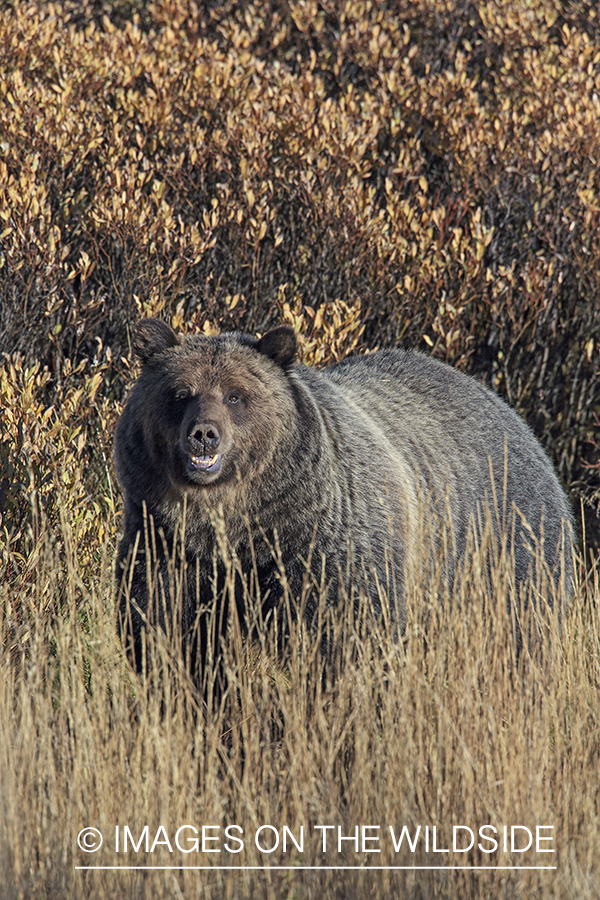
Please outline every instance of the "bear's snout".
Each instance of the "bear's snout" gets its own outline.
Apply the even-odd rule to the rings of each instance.
[[[187,459],[187,471],[188,477],[193,476],[192,480],[197,481],[196,476],[202,475],[202,484],[206,475],[216,476],[220,472],[223,453],[222,442],[222,432],[220,426],[214,421],[196,418],[183,431],[183,449]]]
[[[191,456],[212,457],[216,453],[221,441],[221,435],[218,426],[212,422],[204,422],[194,421],[188,429],[187,442]]]

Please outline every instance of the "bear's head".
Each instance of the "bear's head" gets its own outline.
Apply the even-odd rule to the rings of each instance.
[[[143,440],[144,452],[139,455],[151,463],[155,481],[158,474],[171,489],[195,490],[261,476],[275,452],[285,444],[285,434],[295,409],[288,377],[297,353],[296,337],[292,329],[282,326],[267,332],[259,339],[238,332],[216,336],[179,336],[163,321],[151,318],[139,322],[134,333],[134,348],[144,367],[128,404],[130,421],[137,424],[137,439]]]

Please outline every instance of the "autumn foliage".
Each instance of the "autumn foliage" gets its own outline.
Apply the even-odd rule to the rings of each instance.
[[[144,313],[160,314],[181,329],[216,327],[261,330],[280,317],[292,321],[314,346],[316,362],[334,359],[340,350],[398,344],[424,349],[476,375],[494,387],[526,416],[550,452],[576,504],[584,498],[593,532],[599,496],[598,455],[593,443],[599,400],[600,272],[600,30],[594,3],[421,0],[417,2],[288,2],[248,3],[134,2],[24,3],[6,4],[0,22],[0,347],[50,370],[44,395],[49,404],[72,368],[83,383],[101,373],[101,396],[122,399],[131,324]],[[349,309],[351,329],[339,336]]]

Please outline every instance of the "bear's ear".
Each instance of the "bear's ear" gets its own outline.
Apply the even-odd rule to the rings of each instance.
[[[256,345],[257,350],[281,366],[284,370],[291,366],[295,360],[298,348],[295,332],[288,326],[278,326],[264,334],[258,341]]]
[[[145,363],[156,353],[179,344],[180,340],[172,328],[163,321],[155,318],[149,318],[141,321],[135,326],[133,337],[133,346],[138,357]]]

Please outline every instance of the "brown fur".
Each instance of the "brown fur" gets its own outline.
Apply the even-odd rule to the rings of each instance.
[[[377,609],[385,595],[397,628],[403,626],[405,577],[415,555],[419,524],[425,517],[434,533],[443,520],[451,520],[450,549],[446,562],[449,578],[486,508],[497,507],[496,530],[508,529],[514,550],[516,581],[524,579],[531,561],[531,535],[544,540],[546,559],[553,570],[560,564],[572,513],[546,454],[524,422],[491,391],[447,366],[413,351],[390,350],[350,359],[320,372],[294,363],[297,342],[291,329],[278,327],[258,340],[239,334],[179,338],[164,322],[149,318],[137,326],[135,347],[144,364],[117,427],[114,458],[125,497],[125,528],[119,551],[119,565],[125,569],[138,533],[143,532],[145,511],[160,537],[155,551],[165,580],[177,524],[186,504],[185,555],[194,573],[185,590],[182,629],[191,631],[200,603],[210,603],[215,595],[213,575],[219,569],[216,524],[218,520],[243,571],[254,570],[260,584],[264,616],[281,607],[281,572],[272,550],[276,545],[292,595],[298,596],[306,579],[309,554],[313,578],[328,586],[328,603],[336,603],[342,579],[370,594]],[[129,628],[138,649],[148,598],[144,539],[138,539],[137,561],[132,576],[132,596],[142,615],[134,611]]]

